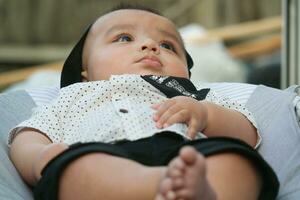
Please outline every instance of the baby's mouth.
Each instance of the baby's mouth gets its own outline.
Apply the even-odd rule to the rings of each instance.
[[[158,69],[162,67],[163,66],[159,59],[154,56],[146,56],[144,57],[137,62],[144,64],[149,67],[157,68]]]

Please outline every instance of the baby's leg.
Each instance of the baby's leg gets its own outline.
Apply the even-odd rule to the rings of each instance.
[[[97,200],[101,199],[106,200],[142,200],[153,200],[157,192],[159,184],[166,171],[166,168],[161,168],[157,167],[153,168],[149,168],[130,160],[101,153],[92,153],[81,157],[69,164],[69,165],[64,171],[60,179],[59,196],[59,200],[80,200]]]
[[[217,193],[218,199],[242,200],[257,200],[261,191],[262,187],[262,178],[260,173],[246,157],[239,154],[233,153],[223,153],[210,156],[206,159],[207,167],[207,177],[210,183],[213,187]]]
[[[248,200],[253,199],[258,199],[261,186],[261,182],[260,178],[248,160],[236,154],[230,153],[225,153],[212,156],[205,159],[191,147],[184,147],[180,152],[179,156],[171,161],[167,170],[166,176],[161,183],[159,192],[155,200],[171,200],[175,199],[190,200],[200,200],[223,199],[233,200],[238,199]]]

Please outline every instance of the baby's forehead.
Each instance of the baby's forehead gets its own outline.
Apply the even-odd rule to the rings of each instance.
[[[99,34],[104,34],[113,27],[124,28],[131,28],[133,29],[139,26],[143,26],[143,28],[151,30],[155,27],[163,32],[167,32],[172,34],[176,36],[182,45],[183,43],[182,39],[174,23],[165,17],[148,11],[132,9],[123,9],[121,10],[113,11],[98,18],[91,28],[90,32],[91,35],[95,35],[99,36]]]

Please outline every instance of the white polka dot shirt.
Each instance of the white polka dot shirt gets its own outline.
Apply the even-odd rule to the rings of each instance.
[[[50,104],[35,108],[31,118],[21,123],[10,132],[9,144],[14,137],[22,128],[27,127],[36,129],[45,134],[54,143],[61,143],[71,144],[79,142],[87,142],[98,141],[108,143],[113,143],[123,140],[135,140],[148,137],[164,131],[171,131],[183,136],[187,139],[191,139],[187,135],[187,125],[183,123],[177,123],[162,129],[157,129],[153,117],[154,111],[150,106],[155,103],[160,102],[168,98],[162,92],[154,87],[149,83],[142,79],[140,75],[114,75],[108,80],[97,81],[73,84],[67,87],[61,89],[59,97]],[[213,91],[210,91],[205,99],[222,106],[239,111],[244,115],[256,126],[255,122],[250,112],[242,105],[223,97],[219,98]],[[199,132],[198,138],[206,137]],[[204,89],[199,85],[197,89]]]

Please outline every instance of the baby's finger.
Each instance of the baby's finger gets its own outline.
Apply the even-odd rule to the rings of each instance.
[[[154,118],[155,121],[159,120],[161,116],[165,111],[169,109],[169,107],[173,105],[175,102],[168,100],[160,104],[159,108],[158,108],[156,113],[155,113],[153,118]]]
[[[189,114],[187,110],[186,109],[182,109],[178,108],[179,109],[174,110],[173,114],[163,123],[167,126],[169,126],[176,123],[186,123],[188,122]],[[165,127],[164,125],[163,127]]]
[[[196,131],[193,127],[189,127],[188,130],[188,131],[187,135],[192,139],[194,139],[196,135],[197,132]]]
[[[162,114],[157,122],[157,126],[161,128],[162,127],[166,128],[165,127],[169,126],[168,122],[169,118],[176,114],[176,113],[180,112],[181,108],[177,106],[173,105],[174,106],[169,106],[167,110]]]
[[[162,103],[155,103],[157,104],[153,104],[152,103],[151,108],[156,109],[158,109]]]
[[[188,129],[188,136],[193,139],[195,138],[197,133],[198,133],[199,130],[200,132],[201,123],[200,121],[193,119],[189,122]]]

